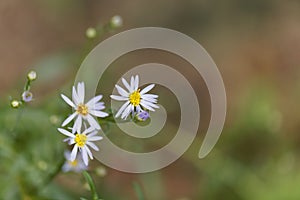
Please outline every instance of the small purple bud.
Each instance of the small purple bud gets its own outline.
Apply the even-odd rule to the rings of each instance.
[[[25,92],[24,91],[22,95],[22,99],[24,102],[28,102],[32,101],[33,97],[33,94],[31,92],[27,91],[26,91]]]
[[[142,111],[140,112],[139,112],[137,116],[138,120],[142,121],[146,121],[150,116],[148,112],[146,111]]]

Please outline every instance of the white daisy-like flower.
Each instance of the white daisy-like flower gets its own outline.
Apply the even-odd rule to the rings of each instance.
[[[97,130],[94,129],[94,127],[90,127],[82,132],[81,134],[79,130],[76,134],[74,134],[64,129],[58,127],[58,131],[67,136],[68,136],[68,140],[67,140],[69,145],[73,145],[74,144],[70,157],[70,161],[73,162],[76,158],[79,149],[79,152],[80,150],[85,165],[87,166],[88,164],[88,157],[93,160],[93,156],[90,147],[94,150],[97,151],[100,149],[92,142],[102,140],[104,138],[100,136],[97,136]]]
[[[117,85],[115,85],[116,88],[118,92],[121,96],[113,95],[109,96],[113,99],[119,101],[125,101],[125,102],[120,108],[117,113],[115,117],[119,117],[120,116],[120,114],[122,119],[126,119],[129,115],[130,113],[134,114],[135,112],[139,112],[143,110],[155,111],[154,109],[160,107],[156,105],[157,101],[158,95],[152,94],[147,94],[155,85],[156,84],[151,84],[141,90],[139,88],[139,77],[137,74],[134,78],[134,76],[131,77],[130,85],[123,77],[122,81],[124,85],[128,91],[124,90],[124,89]]]
[[[93,116],[98,117],[106,117],[109,115],[101,110],[105,109],[104,102],[100,102],[103,96],[101,95],[94,97],[86,103],[84,103],[85,93],[85,87],[83,82],[79,82],[77,86],[77,92],[75,86],[73,86],[72,95],[72,101],[66,96],[62,93],[61,96],[67,104],[71,106],[75,111],[75,112],[66,119],[62,124],[62,126],[66,126],[68,124],[74,119],[76,118],[73,128],[73,134],[76,130],[81,129],[82,123],[83,120],[87,121],[90,125],[96,129],[100,129],[100,126]]]
[[[79,153],[76,157],[74,161],[71,161],[71,152],[67,150],[67,151],[64,152],[64,155],[66,160],[63,166],[62,165],[62,170],[63,172],[67,172],[72,171],[78,173],[82,171],[87,170],[88,168],[84,163],[81,155]]]

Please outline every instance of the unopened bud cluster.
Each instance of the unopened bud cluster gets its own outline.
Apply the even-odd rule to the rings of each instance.
[[[14,108],[18,108],[24,103],[25,103],[29,102],[33,100],[33,95],[31,91],[30,93],[30,88],[32,81],[36,80],[37,78],[37,73],[35,71],[31,70],[27,75],[27,81],[24,87],[24,89],[21,95],[21,100],[15,100],[15,99],[10,102],[11,107]]]

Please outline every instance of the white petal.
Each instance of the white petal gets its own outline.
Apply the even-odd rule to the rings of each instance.
[[[148,97],[146,95],[146,98],[143,94],[141,97],[141,99],[142,99],[149,102],[153,103],[157,103],[158,100],[154,98]]]
[[[78,150],[78,146],[76,145],[75,144],[71,153],[70,160],[70,161],[74,161],[76,158],[76,157]]]
[[[93,143],[88,141],[88,142],[85,143],[90,146],[90,147],[96,151],[99,151],[99,148]]]
[[[140,76],[136,75],[135,80],[134,90],[137,90],[138,89],[139,81],[139,77]]]
[[[118,101],[124,101],[128,100],[128,97],[120,96],[114,95],[110,95],[111,98]]]
[[[134,82],[135,84],[134,76],[131,76],[131,81],[130,85],[132,90],[129,92],[133,92],[134,90]]]
[[[82,133],[83,134],[87,134],[93,132],[95,129],[95,127],[91,126],[89,128],[84,130]],[[99,131],[95,131],[96,133]]]
[[[87,106],[91,108],[92,108],[92,106],[96,104],[96,103],[102,99],[103,95],[99,95],[94,97],[86,103]]]
[[[101,110],[105,109],[105,106],[102,104],[103,105],[99,104],[95,104],[94,107],[95,108],[90,110]]]
[[[94,131],[88,134],[88,137],[90,137],[94,136],[98,134],[98,130]],[[94,128],[94,130],[95,130],[95,129]]]
[[[88,165],[88,158],[87,153],[85,148],[86,147],[82,148],[82,157],[84,162],[87,167]]]
[[[127,89],[128,91],[132,91],[131,87],[130,86],[127,81],[123,78],[122,77],[122,81],[124,85]]]
[[[75,135],[64,129],[60,128],[58,128],[58,131],[67,136],[73,138],[75,138]]]
[[[84,103],[85,89],[84,82],[79,82],[77,86],[77,92],[79,99],[79,103]]]
[[[108,116],[109,114],[105,112],[99,111],[91,110],[90,113],[91,114],[98,117],[102,117],[103,118]]]
[[[125,110],[122,115],[121,117],[122,119],[126,119],[130,113],[132,111],[133,111],[134,106],[133,105],[129,105]]]
[[[124,103],[118,111],[116,115],[115,116],[116,118],[120,116],[122,112],[126,109],[130,102],[128,101]]]
[[[74,103],[66,96],[63,94],[61,94],[61,96],[66,103],[72,107],[75,107]]]
[[[124,90],[124,89],[117,85],[115,85],[115,86],[117,90],[121,96],[128,97],[129,95],[129,93]]]
[[[103,137],[99,136],[91,136],[93,137],[89,137],[88,140],[89,141],[98,141],[103,139]]]
[[[73,101],[77,106],[79,103],[79,98],[75,88],[75,86],[73,86],[72,89],[72,97]]]
[[[155,85],[156,84],[152,84],[150,85],[149,85],[142,90],[141,90],[140,94],[144,94],[150,91]]]
[[[137,107],[136,105],[136,111],[139,112],[142,110],[139,104]]]
[[[141,97],[147,99],[157,99],[158,97],[158,95],[152,94],[142,94]]]
[[[154,111],[153,107],[154,108],[158,108],[160,107],[152,103],[144,101],[145,100],[141,100],[141,105],[147,109],[151,111]]]
[[[81,132],[82,122],[82,118],[79,114],[77,118],[78,119],[76,119],[73,127],[72,130],[73,133],[77,132]]]
[[[142,106],[147,109],[151,111],[155,111],[153,108],[145,104],[143,104],[141,103]]]
[[[156,104],[151,102],[144,101],[146,100],[141,100],[142,103],[143,101],[143,103],[148,105],[149,106],[153,107],[154,108],[158,108],[160,107]]]
[[[91,160],[92,158],[93,160],[93,156],[90,150],[86,145],[85,148]]]
[[[91,115],[87,115],[87,120],[92,127],[94,127],[94,128],[99,130],[100,129],[101,129],[99,124],[98,123]]]
[[[71,121],[76,117],[77,113],[75,112],[71,115],[65,120],[64,121],[62,124],[62,126],[65,126],[71,122],[69,121]]]

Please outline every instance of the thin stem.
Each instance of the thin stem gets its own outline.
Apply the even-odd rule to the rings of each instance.
[[[23,112],[23,108],[19,108],[16,118],[16,121],[14,126],[11,130],[11,131],[15,137],[15,134],[16,136],[15,132],[20,123],[22,116]]]
[[[94,182],[92,178],[88,172],[87,171],[83,171],[82,173],[88,183],[91,190],[92,195],[92,199],[95,200],[99,200],[99,199],[96,189]]]
[[[133,182],[133,186],[137,196],[139,200],[145,200],[144,195],[144,194],[141,187],[137,182]]]

